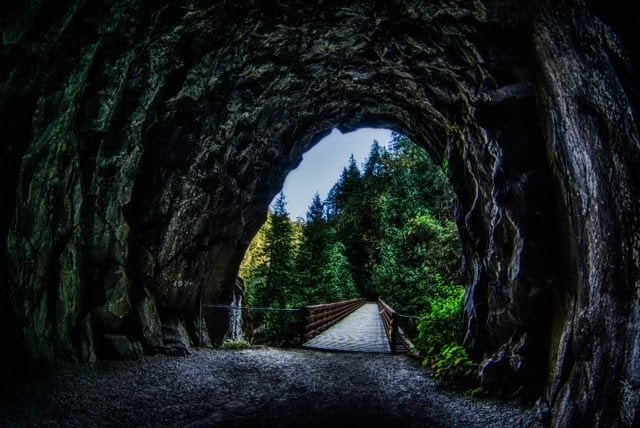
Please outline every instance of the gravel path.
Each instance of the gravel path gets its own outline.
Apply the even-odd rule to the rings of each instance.
[[[356,353],[334,353],[306,350],[287,350],[263,348],[238,351],[212,350],[195,350],[191,356],[181,358],[160,356],[148,357],[138,361],[102,361],[93,366],[66,366],[29,373],[29,377],[15,375],[3,380],[0,399],[0,426],[17,427],[92,426],[135,427],[371,427],[382,426],[415,427],[537,427],[532,411],[509,403],[471,398],[439,388],[417,361],[406,356]]]

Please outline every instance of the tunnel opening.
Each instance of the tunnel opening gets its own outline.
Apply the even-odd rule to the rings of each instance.
[[[438,327],[449,331],[446,345],[462,343],[462,304],[464,297],[461,250],[454,215],[454,196],[447,177],[447,161],[437,166],[423,149],[403,135],[387,130],[372,131],[360,128],[343,135],[336,129],[309,150],[297,170],[293,170],[286,179],[281,193],[272,201],[266,221],[251,242],[240,267],[246,334],[241,336],[257,343],[285,344],[288,329],[296,329],[296,313],[282,311],[363,297],[374,302],[379,298],[399,312],[404,336],[414,341],[418,338],[418,316],[432,311],[432,307],[446,312]],[[228,338],[235,338],[237,308],[230,307]],[[239,288],[235,287],[230,304],[237,304]],[[335,169],[324,178],[318,172],[330,167]],[[293,220],[287,206],[293,204]],[[277,312],[266,316],[269,307]],[[425,332],[424,342],[430,340]]]

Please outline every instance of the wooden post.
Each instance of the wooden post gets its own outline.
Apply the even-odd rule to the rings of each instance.
[[[300,311],[301,313],[300,318],[300,326],[299,331],[300,337],[299,342],[300,340],[299,346],[301,346],[305,343],[306,335],[306,326],[308,318],[309,311],[307,307],[303,307]]]
[[[391,325],[390,332],[391,330],[390,337],[390,344],[391,352],[393,355],[396,351],[397,346],[398,328],[398,318],[397,314],[394,310],[391,315],[391,322],[390,320]]]

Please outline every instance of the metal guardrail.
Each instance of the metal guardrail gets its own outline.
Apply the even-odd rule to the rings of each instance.
[[[354,299],[346,301],[304,307],[303,320],[303,327],[304,331],[302,333],[305,340],[309,340],[334,325],[366,303],[366,299]]]

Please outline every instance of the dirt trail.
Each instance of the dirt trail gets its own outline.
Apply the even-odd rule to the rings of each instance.
[[[93,366],[65,366],[4,380],[0,399],[0,426],[34,426],[195,427],[360,427],[387,426],[410,427],[523,427],[538,426],[531,410],[505,402],[475,399],[439,388],[417,361],[405,356],[353,353],[332,353],[304,350],[287,350],[266,348],[237,351],[213,350],[195,350],[192,355],[182,358],[158,356],[126,362],[102,361]]]

